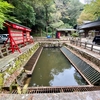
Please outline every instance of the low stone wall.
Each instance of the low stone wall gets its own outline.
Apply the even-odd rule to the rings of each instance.
[[[39,41],[37,42],[44,41],[52,41],[50,42],[55,41],[53,42],[60,41],[69,41],[70,39],[70,37],[63,37],[59,39],[57,38],[52,38],[40,37],[34,37],[34,41]]]
[[[44,47],[60,47],[64,44],[63,43],[59,42],[39,42],[39,46],[40,45]]]
[[[97,58],[93,56],[92,57],[92,53],[91,55],[81,50],[77,49],[77,46],[76,48],[70,45],[66,44],[65,44],[69,49],[75,52],[79,55],[82,55],[80,56],[86,59],[91,62],[92,65],[92,63],[95,64],[100,70],[100,62],[99,58]]]
[[[7,63],[6,66],[3,67],[6,68],[5,70],[0,72],[0,88],[5,87],[10,87],[10,86],[15,84],[14,80],[15,80],[18,75],[25,69],[23,68],[24,66],[30,58],[35,52],[38,48],[39,47],[39,43],[34,43],[34,44],[29,47],[30,48],[26,47],[24,51],[24,48],[22,53],[20,53],[17,57],[16,55],[12,61],[9,61],[8,65]]]

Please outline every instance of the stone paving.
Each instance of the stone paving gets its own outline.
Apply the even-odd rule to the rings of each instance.
[[[91,92],[80,92],[66,93],[48,93],[46,94],[47,93],[43,94],[0,94],[0,100],[100,100],[100,91],[93,91]]]

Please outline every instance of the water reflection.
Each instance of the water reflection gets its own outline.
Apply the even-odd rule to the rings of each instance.
[[[31,81],[29,85],[30,86],[66,86],[71,85],[69,86],[76,85],[81,85],[86,83],[83,81],[82,80],[77,73],[77,72],[74,68],[66,58],[61,52],[58,48],[44,48],[42,53],[39,59],[35,69],[32,75]],[[82,83],[82,84],[80,83],[81,81]]]
[[[75,78],[77,83],[80,85],[88,85],[88,84],[85,80],[85,78],[84,80],[82,76],[81,78],[81,75],[76,71],[78,70],[75,70],[74,77]]]

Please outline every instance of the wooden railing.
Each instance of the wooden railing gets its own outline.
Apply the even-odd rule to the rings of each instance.
[[[12,53],[12,50],[10,48],[10,44],[7,44],[3,45],[5,44],[0,44],[0,58],[2,58]],[[18,44],[18,47],[21,48],[25,46],[31,44],[29,43],[33,43],[33,39],[32,41],[26,42],[24,43],[26,44]]]
[[[0,46],[0,58],[2,58],[12,53],[12,49],[11,51],[10,46],[11,45],[7,44],[4,46]],[[25,47],[21,44],[17,46],[19,46],[19,48]]]
[[[100,45],[98,45],[91,43],[87,42],[83,42],[79,40],[70,40],[70,43],[83,48],[86,49],[91,50],[89,51],[93,51],[100,54]]]
[[[0,49],[0,58],[4,58],[2,57],[9,55],[11,52],[12,51],[8,48],[10,47],[9,44],[4,45],[6,46],[1,46]]]

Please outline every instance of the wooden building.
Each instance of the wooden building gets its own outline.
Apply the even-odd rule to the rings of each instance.
[[[67,36],[71,35],[71,34],[76,32],[78,30],[74,29],[56,29],[56,38],[58,33],[59,35],[60,33],[60,37]]]
[[[89,34],[89,32],[94,32],[94,35],[100,35],[100,21],[96,21],[92,22],[86,23],[77,27],[77,28],[79,31],[79,33],[82,29],[86,38]]]

